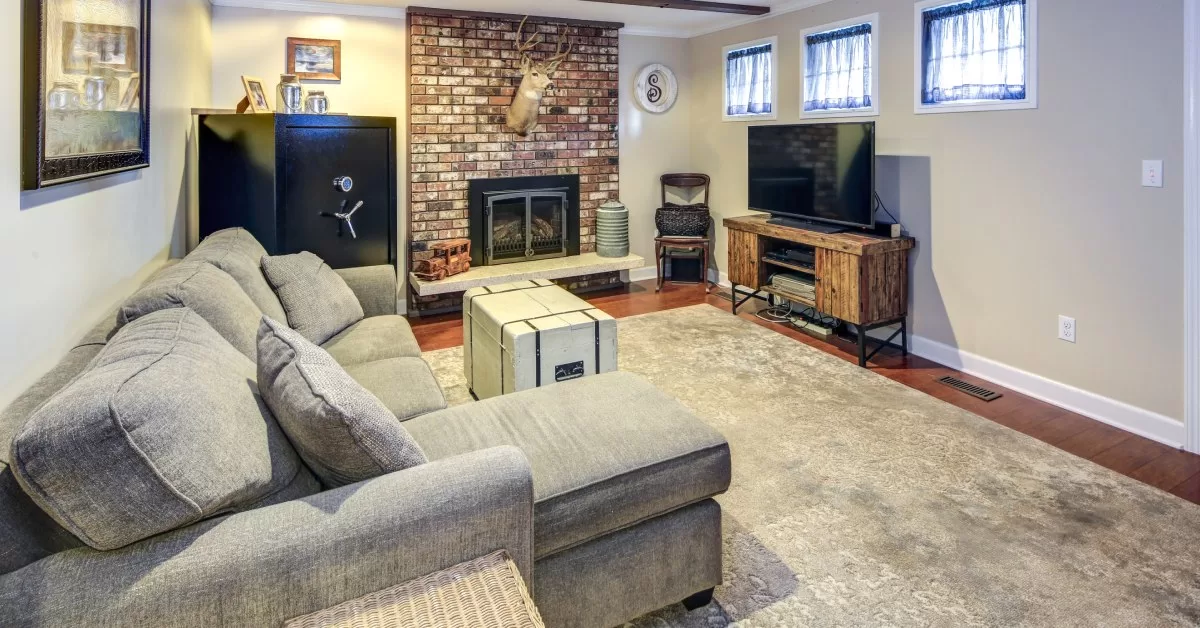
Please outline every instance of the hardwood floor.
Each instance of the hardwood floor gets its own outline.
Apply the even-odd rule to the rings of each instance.
[[[903,358],[898,350],[884,349],[870,363],[869,368],[877,373],[1120,473],[1200,505],[1200,457],[1118,429],[913,355]],[[644,281],[614,290],[584,295],[591,304],[617,318],[706,303],[729,310],[729,302],[713,293],[707,296],[701,286],[666,285],[661,293],[654,293],[654,281]],[[462,345],[462,325],[460,313],[441,316],[409,318],[422,350],[429,351]],[[819,340],[792,328],[764,321],[753,315],[754,303],[748,303],[738,316],[849,362],[857,362],[857,345],[841,339]],[[987,403],[936,382],[946,374],[1002,392],[1003,398]]]

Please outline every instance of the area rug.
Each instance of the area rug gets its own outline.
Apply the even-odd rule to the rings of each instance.
[[[620,368],[643,375],[725,435],[732,446],[733,484],[719,500],[724,512],[724,581],[713,605],[688,613],[678,604],[633,622],[636,627],[803,626],[1166,626],[1200,624],[1200,508],[705,304],[619,320]],[[470,402],[462,375],[461,348],[426,354],[453,404]]]

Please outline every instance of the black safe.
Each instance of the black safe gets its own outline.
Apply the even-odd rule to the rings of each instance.
[[[198,128],[199,238],[229,227],[244,227],[253,234],[272,256],[311,251],[335,269],[396,263],[397,182],[396,118],[317,115],[220,114],[200,116]]]

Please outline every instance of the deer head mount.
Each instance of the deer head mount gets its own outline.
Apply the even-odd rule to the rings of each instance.
[[[540,104],[547,91],[552,91],[554,87],[553,76],[562,62],[571,52],[574,46],[567,41],[567,29],[564,25],[560,32],[555,54],[540,62],[535,62],[530,53],[541,43],[541,34],[535,33],[527,39],[523,38],[523,29],[528,19],[528,15],[521,23],[516,34],[516,46],[521,58],[520,67],[523,77],[507,115],[507,126],[519,136],[525,137],[537,126]]]

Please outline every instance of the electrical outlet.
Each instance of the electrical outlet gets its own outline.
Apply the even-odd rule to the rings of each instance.
[[[1163,160],[1146,160],[1143,162],[1142,187],[1146,187],[1163,188]]]
[[[1059,339],[1072,343],[1076,343],[1076,322],[1074,318],[1059,315],[1059,330],[1058,335]]]

